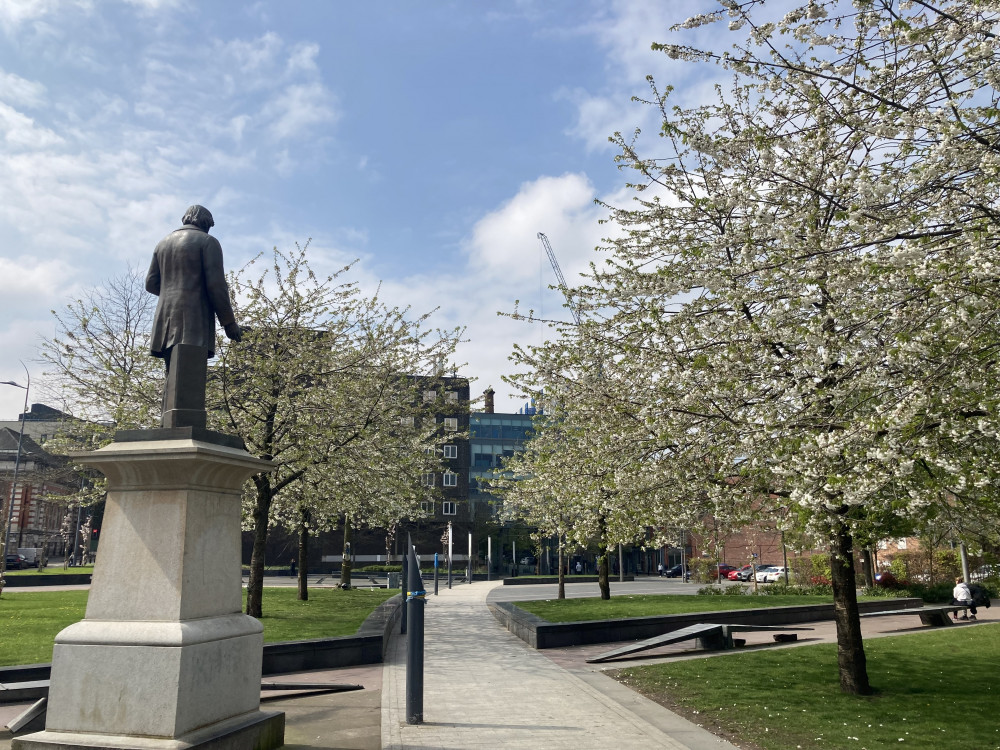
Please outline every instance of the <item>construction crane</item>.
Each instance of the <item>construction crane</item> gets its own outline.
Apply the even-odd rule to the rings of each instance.
[[[570,295],[568,286],[547,236],[543,232],[538,232],[537,236],[541,241],[557,279],[560,288],[567,301],[567,305],[577,325],[581,325],[581,319]]]

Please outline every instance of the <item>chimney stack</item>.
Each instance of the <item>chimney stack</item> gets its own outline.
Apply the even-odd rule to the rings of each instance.
[[[494,414],[494,397],[495,391],[489,386],[486,391],[484,391],[485,400],[484,409],[485,413],[490,414]]]

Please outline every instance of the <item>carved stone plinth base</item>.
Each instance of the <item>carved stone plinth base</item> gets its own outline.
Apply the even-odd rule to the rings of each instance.
[[[234,718],[175,738],[167,739],[160,738],[51,731],[47,730],[12,740],[12,750],[71,750],[75,748],[94,750],[265,750],[283,746],[285,721],[283,712],[255,711],[246,716]]]
[[[283,744],[283,715],[259,712],[263,628],[257,620],[241,613],[240,492],[244,479],[272,466],[231,445],[190,438],[117,442],[95,452],[75,456],[79,462],[95,466],[107,476],[109,488],[97,559],[85,619],[61,631],[55,640],[45,731],[13,740],[17,750],[39,750],[52,747],[163,748],[212,747],[268,750]],[[173,431],[163,430],[156,433],[170,438]]]

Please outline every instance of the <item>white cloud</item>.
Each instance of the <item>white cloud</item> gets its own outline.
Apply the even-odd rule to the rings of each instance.
[[[186,0],[123,0],[127,4],[135,6],[146,12],[151,13],[185,7],[187,4]]]
[[[23,256],[10,258],[0,256],[0,296],[6,310],[13,310],[29,303],[35,306],[40,302],[51,307],[63,298],[68,287],[73,286],[73,281],[79,274],[79,270],[62,261],[53,259],[41,259]]]
[[[583,252],[578,246],[583,236],[580,227],[595,224],[600,211],[594,204],[595,189],[584,175],[569,174],[558,177],[543,177],[521,186],[518,194],[476,224],[467,248],[472,273],[493,283],[502,280],[509,284],[521,284],[538,277],[538,254],[541,248],[537,235],[539,231],[546,233],[555,248],[558,242],[562,249],[555,249],[561,265],[565,256],[574,270],[578,270],[576,259],[589,254],[592,244]]]
[[[513,312],[517,300],[520,313],[533,312],[536,317],[567,321],[571,319],[561,292],[549,288],[557,281],[537,234],[541,230],[548,236],[568,284],[576,285],[593,259],[603,231],[597,220],[606,212],[594,203],[595,189],[585,174],[569,174],[556,177],[544,176],[522,185],[517,194],[478,221],[463,246],[466,264],[447,274],[415,275],[382,283],[384,297],[421,313],[440,306],[433,323],[439,327],[465,326],[467,341],[460,346],[456,361],[464,366],[460,374],[478,378],[471,390],[476,397],[490,385],[495,389],[497,411],[517,411],[525,400],[499,377],[513,370],[509,357],[516,341],[525,346],[542,344],[550,330],[542,323],[513,320],[497,314]],[[357,270],[364,289],[373,290],[377,280],[367,274],[364,263]]]
[[[221,58],[230,57],[235,61],[240,71],[245,74],[264,74],[263,78],[256,79],[243,78],[242,84],[261,85],[265,84],[269,70],[275,63],[285,45],[279,35],[273,32],[269,32],[259,37],[251,40],[238,39],[225,42],[217,42]]]
[[[9,33],[15,31],[25,24],[45,16],[57,8],[60,0],[0,0],[0,26]]]
[[[291,86],[276,95],[262,110],[263,118],[270,121],[269,130],[278,140],[288,140],[304,134],[316,125],[333,123],[338,119],[332,96],[324,86],[317,82]]]
[[[582,89],[560,91],[556,97],[571,101],[577,107],[577,119],[567,132],[583,141],[589,151],[600,151],[612,148],[608,140],[616,131],[629,138],[637,127],[641,130],[648,130],[658,115],[649,108],[643,109],[630,102],[628,96],[620,92],[613,95],[594,95]]]
[[[293,46],[287,62],[287,71],[292,74],[303,71],[316,72],[318,69],[316,60],[320,50],[319,45],[314,43],[301,43]]]
[[[50,129],[38,126],[34,119],[5,104],[0,103],[0,135],[9,147],[21,149],[42,149],[57,146],[63,143],[63,139]]]
[[[577,120],[567,131],[583,141],[590,151],[612,150],[608,137],[617,131],[628,137],[637,128],[645,132],[657,132],[661,114],[655,107],[636,104],[631,98],[652,99],[652,93],[646,79],[651,74],[661,92],[670,84],[683,80],[684,84],[672,97],[672,101],[687,107],[703,103],[715,95],[711,86],[725,74],[720,68],[669,59],[664,53],[651,51],[652,43],[676,40],[708,48],[719,45],[718,28],[712,27],[685,33],[681,40],[669,28],[699,12],[702,6],[712,5],[701,0],[688,3],[651,3],[644,0],[616,0],[605,13],[587,22],[578,32],[591,36],[605,56],[606,77],[601,89],[566,88],[555,95],[573,102],[577,108]]]
[[[41,83],[25,79],[15,74],[0,70],[0,91],[6,103],[19,107],[38,107],[46,102],[46,87]]]

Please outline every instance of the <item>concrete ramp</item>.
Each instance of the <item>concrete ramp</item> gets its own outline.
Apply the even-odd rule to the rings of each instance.
[[[705,623],[690,626],[615,649],[588,660],[587,663],[599,663],[663,646],[690,640],[697,640],[698,646],[708,650],[729,649],[734,648],[733,632],[811,630],[813,628],[798,628],[782,626],[723,624]]]

